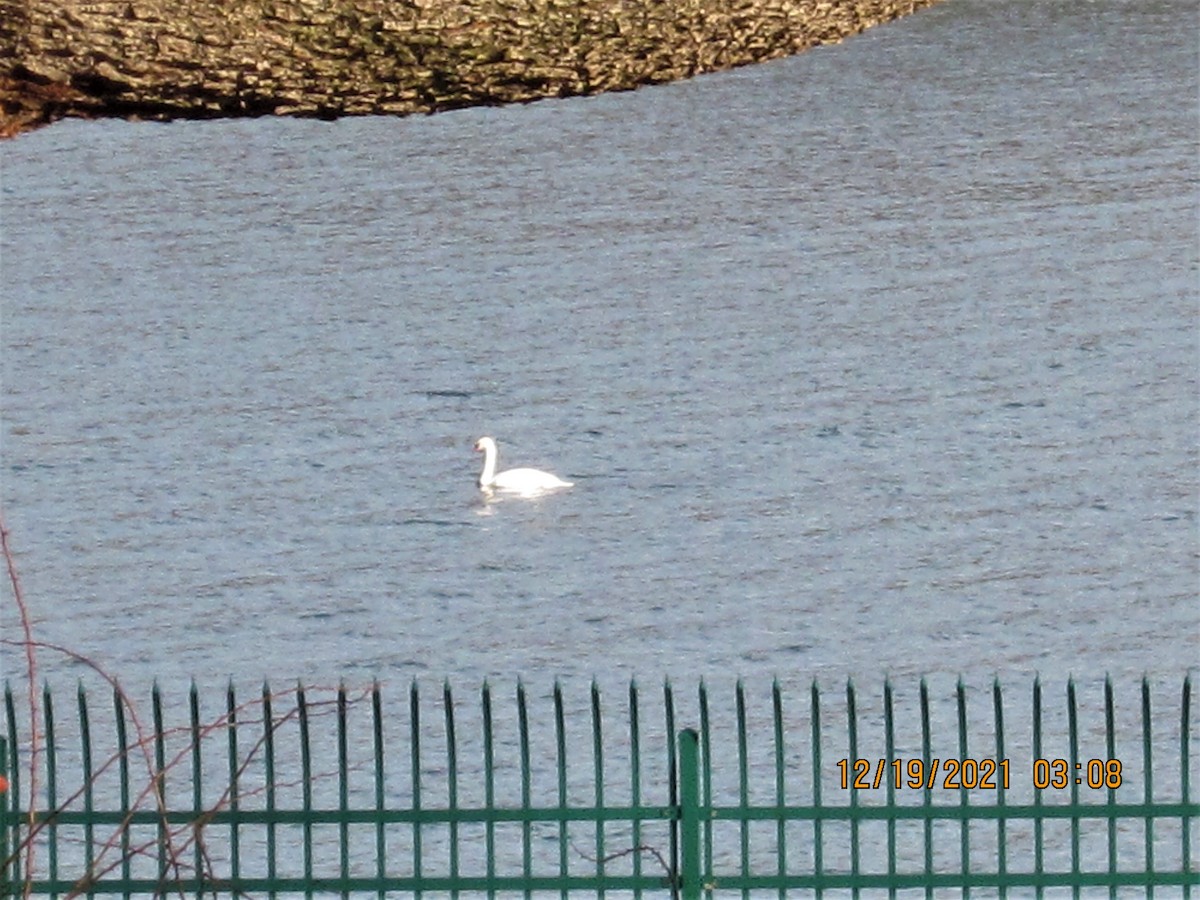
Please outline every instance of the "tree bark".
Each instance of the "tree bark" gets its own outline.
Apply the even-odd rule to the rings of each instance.
[[[89,0],[0,0],[0,133],[13,134],[66,116],[171,119],[281,114],[332,118],[345,115],[426,113],[474,105],[491,105],[628,89],[778,57],[843,38],[931,4],[937,0]]]

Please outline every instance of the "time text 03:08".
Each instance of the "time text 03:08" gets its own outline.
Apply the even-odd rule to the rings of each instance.
[[[881,758],[873,762],[867,759],[842,759],[837,762],[842,790],[877,789],[891,785],[895,788],[960,790],[992,790],[1010,788],[1011,762],[1007,759],[933,759],[887,760]],[[1064,759],[1039,759],[1032,760],[1032,784],[1035,789],[1065,789],[1072,785],[1094,789],[1118,789],[1122,782],[1122,763],[1115,759],[1092,759],[1072,763]]]

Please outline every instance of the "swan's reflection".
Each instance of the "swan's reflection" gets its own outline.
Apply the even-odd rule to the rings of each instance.
[[[495,514],[495,504],[499,500],[491,488],[482,488],[480,493],[473,504],[476,514],[480,516],[491,516]]]
[[[522,491],[502,490],[498,491],[490,487],[482,487],[474,504],[476,514],[482,516],[489,516],[494,515],[498,504],[508,501],[535,501],[557,492],[554,488]]]

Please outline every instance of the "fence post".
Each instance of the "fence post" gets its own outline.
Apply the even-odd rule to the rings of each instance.
[[[681,731],[679,738],[680,816],[680,876],[682,900],[699,900],[702,892],[701,864],[699,782],[698,749],[698,732],[692,728]]]
[[[10,827],[9,814],[9,793],[7,750],[7,740],[0,736],[0,862],[8,860],[9,854],[8,840]],[[15,867],[0,864],[0,898],[6,898],[12,895],[10,889],[15,893],[15,885],[9,885],[9,874]]]

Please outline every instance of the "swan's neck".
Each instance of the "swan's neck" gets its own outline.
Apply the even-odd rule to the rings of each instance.
[[[493,445],[485,445],[484,450],[484,467],[479,479],[479,486],[482,488],[488,487],[494,481],[496,462],[496,451]]]

